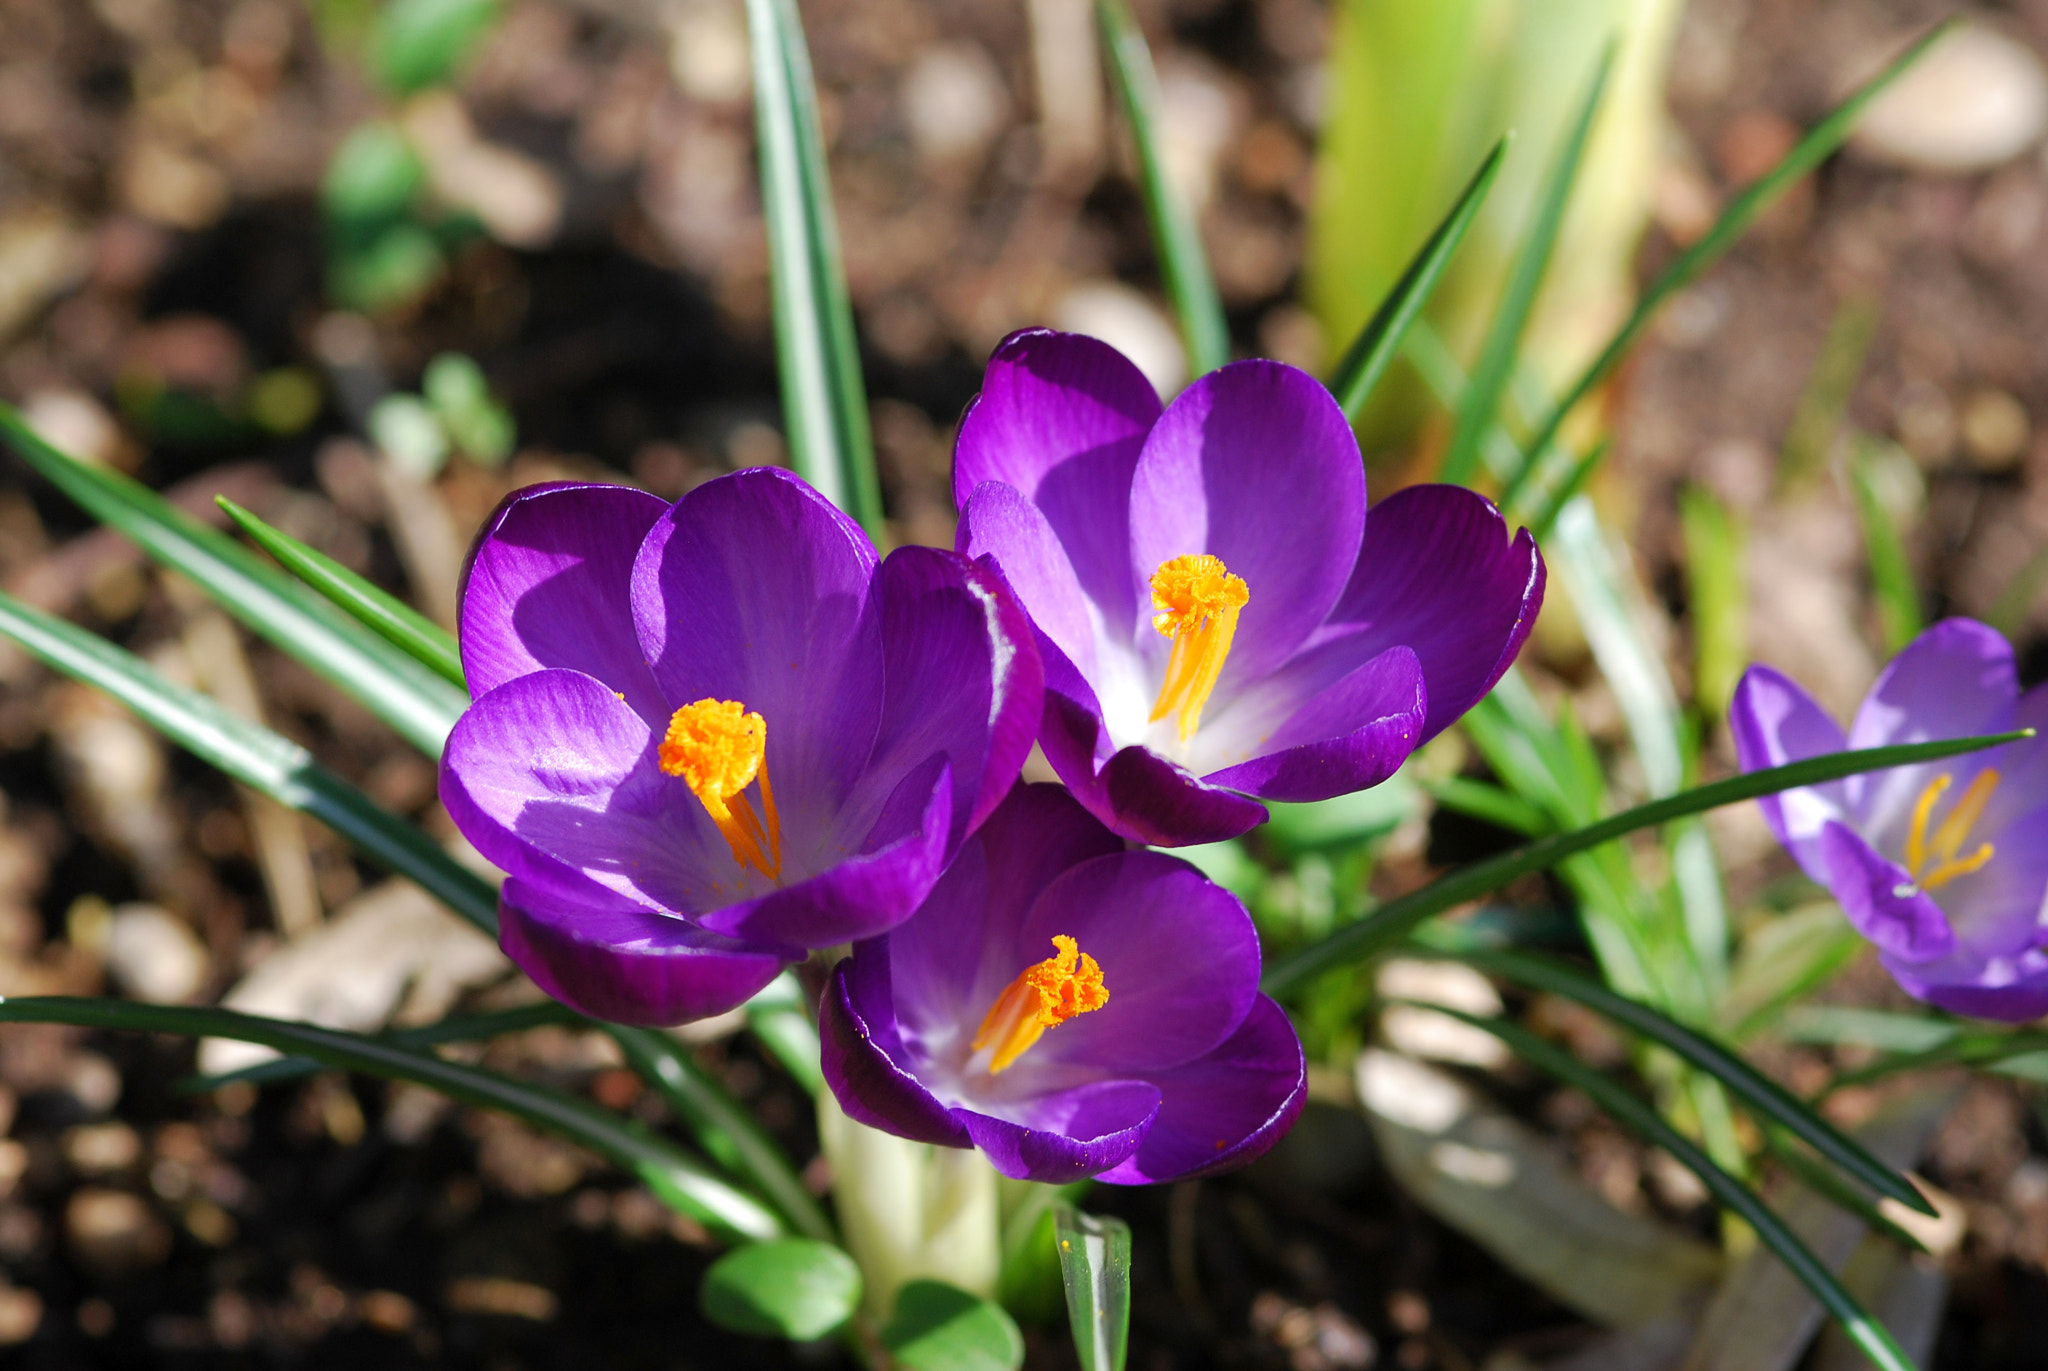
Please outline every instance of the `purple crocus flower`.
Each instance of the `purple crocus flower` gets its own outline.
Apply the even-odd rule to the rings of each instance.
[[[820,1009],[824,1075],[847,1115],[910,1140],[981,1149],[1003,1175],[1052,1183],[1085,1177],[1130,1184],[1177,1180],[1235,1168],[1260,1155],[1287,1130],[1306,1098],[1305,1058],[1285,1012],[1257,990],[1261,956],[1253,925],[1239,900],[1184,862],[1159,853],[1128,850],[1058,786],[1020,784],[971,841],[916,915],[886,935],[860,944],[836,967]]]
[[[606,1020],[660,1025],[705,1016],[742,1002],[803,950],[878,935],[908,916],[1016,779],[1041,713],[1042,674],[1027,620],[998,577],[949,551],[903,547],[881,562],[865,533],[801,481],[780,469],[755,469],[708,481],[674,504],[626,487],[567,483],[530,487],[509,497],[486,524],[465,573],[459,646],[475,702],[453,729],[444,754],[440,795],[461,832],[508,875],[501,902],[501,943],[513,960],[556,998]]]
[[[999,566],[1034,621],[1046,663],[1046,714],[1039,740],[1052,766],[1090,811],[1123,837],[1165,847],[1218,840],[1248,831],[1267,816],[1258,800],[1315,801],[1375,785],[1485,694],[1514,659],[1540,608],[1546,570],[1529,533],[1509,534],[1493,504],[1460,486],[1406,488],[1368,512],[1357,442],[1332,396],[1308,374],[1276,362],[1240,361],[1201,378],[1164,409],[1143,375],[1115,349],[1088,337],[1037,330],[1014,334],[997,348],[959,434],[954,481],[961,551]]]
[[[1831,889],[1851,924],[1877,948],[1886,967],[1908,994],[1953,1012],[2015,1022],[2048,1014],[2048,796],[2048,687],[2019,694],[2013,651],[2002,635],[1975,621],[1951,618],[1924,631],[1888,665],[1861,706],[1847,736],[1798,685],[1769,667],[1752,666],[1737,687],[1730,722],[1743,770],[1770,767],[1836,751],[1996,733],[2027,726],[2045,730],[2040,737],[1942,760],[1870,773],[1767,797],[1760,802],[1771,830],[1811,877]]]

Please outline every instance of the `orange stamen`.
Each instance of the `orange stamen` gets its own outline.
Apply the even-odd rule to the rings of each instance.
[[[1178,709],[1177,734],[1183,743],[1198,729],[1202,711],[1229,654],[1239,614],[1248,601],[1248,587],[1243,578],[1230,574],[1221,559],[1207,554],[1190,554],[1164,561],[1150,579],[1156,631],[1174,640],[1165,678],[1150,718],[1155,722]]]
[[[765,721],[759,713],[746,711],[741,703],[707,698],[676,709],[659,748],[659,766],[664,773],[683,779],[729,843],[735,861],[743,868],[750,866],[772,880],[779,880],[781,863],[779,819],[770,786],[765,757]],[[742,792],[758,778],[761,790],[766,824]]]
[[[1000,994],[982,1022],[971,1044],[974,1050],[993,1048],[988,1070],[993,1074],[1003,1071],[1042,1037],[1045,1031],[1077,1015],[1102,1008],[1110,997],[1097,961],[1079,950],[1074,938],[1058,934],[1052,938],[1057,954],[1027,968]]]
[[[1952,784],[1952,775],[1943,772],[1928,783],[1916,801],[1904,849],[1905,866],[1921,889],[1931,891],[1984,867],[1995,855],[1994,844],[1983,842],[1967,856],[1958,856],[1973,827],[1980,819],[2000,781],[2000,772],[1987,766],[1974,779],[1930,836],[1928,829],[1937,802]],[[1926,870],[1931,858],[1935,859],[1932,870]]]

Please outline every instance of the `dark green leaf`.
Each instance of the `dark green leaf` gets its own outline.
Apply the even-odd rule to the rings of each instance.
[[[544,1025],[588,1025],[587,1019],[554,1001],[543,1001],[499,1011],[450,1017],[434,1023],[388,1032],[382,1039],[404,1048],[419,1049],[448,1043],[482,1041]],[[174,1086],[180,1093],[195,1094],[206,1093],[232,1083],[245,1082],[261,1085],[302,1078],[324,1069],[321,1062],[307,1057],[276,1057],[236,1071],[213,1076],[186,1078]]]
[[[1845,1333],[1881,1371],[1917,1371],[1884,1326],[1865,1312],[1829,1269],[1762,1200],[1640,1100],[1605,1075],[1581,1063],[1568,1052],[1515,1023],[1438,1007],[1442,1012],[1494,1034],[1536,1068],[1583,1092],[1611,1117],[1669,1153],[1698,1177],[1715,1199],[1750,1224],[1760,1238],[1837,1321]]]
[[[430,757],[438,755],[447,734],[467,704],[466,695],[337,611],[312,590],[260,559],[226,535],[187,516],[138,483],[115,472],[76,461],[42,440],[12,407],[0,403],[0,434],[30,465],[95,518],[134,540],[152,559],[189,577],[245,625],[355,698]]]
[[[374,632],[457,687],[464,687],[464,678],[455,637],[404,603],[307,545],[282,533],[222,495],[216,503],[250,538],[299,578]]]
[[[1929,32],[1826,116],[1774,167],[1734,199],[1706,235],[1679,256],[1644,293],[1633,312],[1554,407],[1523,451],[1539,455],[1553,440],[1566,417],[1619,362],[1653,314],[1672,295],[1692,281],[1721,256],[1782,192],[1832,154],[1846,139],[1869,102],[1916,61],[1950,26],[1944,23]]]
[[[1123,1371],[1126,1360],[1130,1306],[1131,1231],[1121,1219],[1090,1216],[1065,1205],[1056,1211],[1058,1245],[1071,1327],[1083,1371]]]
[[[370,36],[370,62],[378,81],[399,94],[410,94],[428,86],[448,81],[463,65],[500,11],[498,0],[388,0]]]
[[[1014,1371],[1023,1364],[1024,1343],[1015,1322],[997,1305],[951,1285],[931,1280],[912,1280],[899,1289],[894,1313],[880,1334],[901,1371]]]
[[[1498,141],[1465,187],[1455,204],[1403,271],[1338,364],[1329,387],[1348,417],[1356,419],[1399,352],[1411,325],[1418,318],[1481,209],[1513,137],[1511,133]]]
[[[363,794],[315,762],[303,748],[224,709],[212,699],[166,681],[143,661],[69,622],[32,609],[0,593],[0,634],[10,637],[54,669],[107,691],[168,737],[236,779],[327,824],[393,872],[408,877],[459,914],[495,936],[497,896],[488,883],[458,864],[420,830],[377,806]]]
[[[522,1081],[361,1035],[208,1007],[150,1005],[130,1001],[66,997],[22,997],[0,1001],[0,1022],[60,1023],[97,1029],[229,1038],[315,1059],[327,1067],[418,1083],[466,1104],[503,1111],[603,1156],[638,1177],[669,1205],[731,1239],[760,1240],[781,1236],[783,1227],[774,1213],[635,1121],[622,1119],[583,1100]]]
[[[1568,968],[1538,956],[1502,949],[1462,949],[1450,954],[1470,966],[1520,984],[1568,998],[1653,1041],[1714,1078],[1757,1113],[1790,1133],[1867,1187],[1932,1216],[1934,1211],[1914,1186],[1784,1088],[1717,1043],[1648,1006],[1618,994]]]
[[[2032,729],[2001,734],[1833,753],[1784,766],[1747,773],[1647,803],[1575,831],[1550,836],[1464,868],[1383,906],[1376,912],[1291,955],[1268,971],[1261,985],[1269,995],[1283,996],[1333,965],[1360,960],[1393,945],[1425,918],[1492,891],[1526,873],[1544,870],[1566,858],[1632,832],[1728,804],[1851,775],[1975,751],[2032,736]]]
[[[1171,181],[1164,153],[1159,85],[1145,37],[1125,0],[1098,0],[1097,12],[1109,60],[1109,71],[1129,126],[1137,155],[1141,186],[1167,292],[1179,321],[1192,375],[1200,376],[1231,360],[1228,327],[1193,213]]]
[[[823,150],[813,78],[794,0],[747,0],[764,216],[767,225],[778,371],[792,468],[881,542],[885,532],[862,374]]]
[[[820,1339],[845,1323],[857,1310],[863,1287],[860,1269],[850,1256],[832,1243],[808,1238],[786,1238],[754,1244],[723,1255],[706,1271],[698,1292],[701,1311],[713,1323],[740,1334],[803,1341]]]
[[[1847,1183],[1840,1175],[1811,1156],[1782,1130],[1766,1127],[1763,1132],[1769,1151],[1803,1184],[1838,1207],[1853,1214],[1869,1227],[1884,1234],[1910,1250],[1924,1253],[1928,1250],[1918,1239],[1887,1217],[1879,1206]]]
[[[1459,403],[1455,428],[1441,464],[1440,479],[1465,485],[1475,476],[1482,442],[1495,424],[1524,331],[1551,258],[1589,136],[1614,65],[1618,46],[1611,39],[1604,49],[1573,120],[1552,162],[1485,340]],[[1543,450],[1536,446],[1525,463]]]

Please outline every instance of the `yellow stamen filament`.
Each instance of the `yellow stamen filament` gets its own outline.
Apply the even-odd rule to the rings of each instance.
[[[1228,657],[1240,612],[1248,601],[1248,587],[1243,578],[1230,574],[1219,557],[1191,553],[1163,562],[1151,578],[1154,628],[1174,641],[1165,678],[1150,718],[1155,722],[1178,709],[1177,734],[1183,743],[1198,729],[1202,711]]]
[[[1000,994],[982,1022],[971,1044],[974,1051],[993,1048],[989,1066],[991,1074],[1002,1072],[1042,1037],[1046,1030],[1077,1015],[1102,1008],[1110,997],[1095,959],[1079,951],[1076,940],[1061,934],[1052,938],[1057,954],[1027,968]]]
[[[1983,867],[1996,855],[1994,845],[1985,841],[1967,856],[1958,856],[1971,831],[1981,817],[2000,781],[1999,771],[1985,767],[1970,784],[1930,835],[1928,829],[1936,804],[1952,784],[1952,776],[1944,772],[1929,783],[1917,798],[1905,846],[1905,866],[1922,890],[1931,891]],[[1933,870],[1926,869],[1933,858]]]
[[[780,880],[780,827],[765,760],[765,721],[759,713],[746,711],[741,703],[707,698],[676,709],[659,748],[659,765],[663,773],[683,779],[729,843],[734,859],[743,868],[752,867],[771,880]],[[758,778],[763,811],[760,815],[742,792]]]

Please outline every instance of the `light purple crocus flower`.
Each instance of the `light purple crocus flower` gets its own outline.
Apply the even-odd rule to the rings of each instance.
[[[1852,925],[1877,948],[1886,968],[1909,994],[1955,1013],[2016,1022],[2048,1014],[2048,774],[2048,687],[2019,693],[2013,651],[2003,635],[1975,621],[1951,618],[1924,631],[1888,665],[1861,706],[1847,736],[1798,685],[1770,667],[1752,665],[1736,689],[1730,722],[1743,770],[1756,770],[1837,751],[2038,728],[2043,736],[1987,750],[1784,792],[1760,801],[1769,827],[1808,874],[1831,890]]]
[[[464,577],[459,647],[475,702],[457,723],[444,752],[440,795],[461,832],[508,875],[501,901],[501,941],[508,955],[556,998],[606,1020],[665,1025],[716,1013],[742,1002],[805,950],[875,936],[907,918],[1016,779],[1040,717],[1042,673],[1027,619],[998,577],[949,551],[904,547],[882,561],[862,530],[789,472],[757,468],[708,481],[673,505],[630,487],[566,483],[531,487],[509,496],[484,527]]]
[[[1306,1096],[1305,1058],[1286,1013],[1257,990],[1261,956],[1254,927],[1239,900],[1176,857],[1127,849],[1059,786],[1020,784],[963,851],[916,915],[886,935],[860,944],[836,967],[820,1010],[824,1073],[842,1108],[853,1119],[913,1141],[980,1149],[1003,1175],[1059,1184],[1086,1176],[1128,1185],[1178,1180],[1235,1168],[1262,1154],[1290,1127]]]
[[[957,548],[999,566],[1037,626],[1046,667],[1046,715],[1039,740],[1051,765],[1090,811],[1125,838],[1162,847],[1213,841],[1243,833],[1267,817],[1259,800],[1318,801],[1375,785],[1485,694],[1512,662],[1538,614],[1545,566],[1526,530],[1512,537],[1492,503],[1463,487],[1430,484],[1400,491],[1368,512],[1360,450],[1339,406],[1313,377],[1277,362],[1240,361],[1201,378],[1164,409],[1143,374],[1104,342],[1038,329],[1013,335],[997,348],[957,440],[954,491],[961,512]]]

